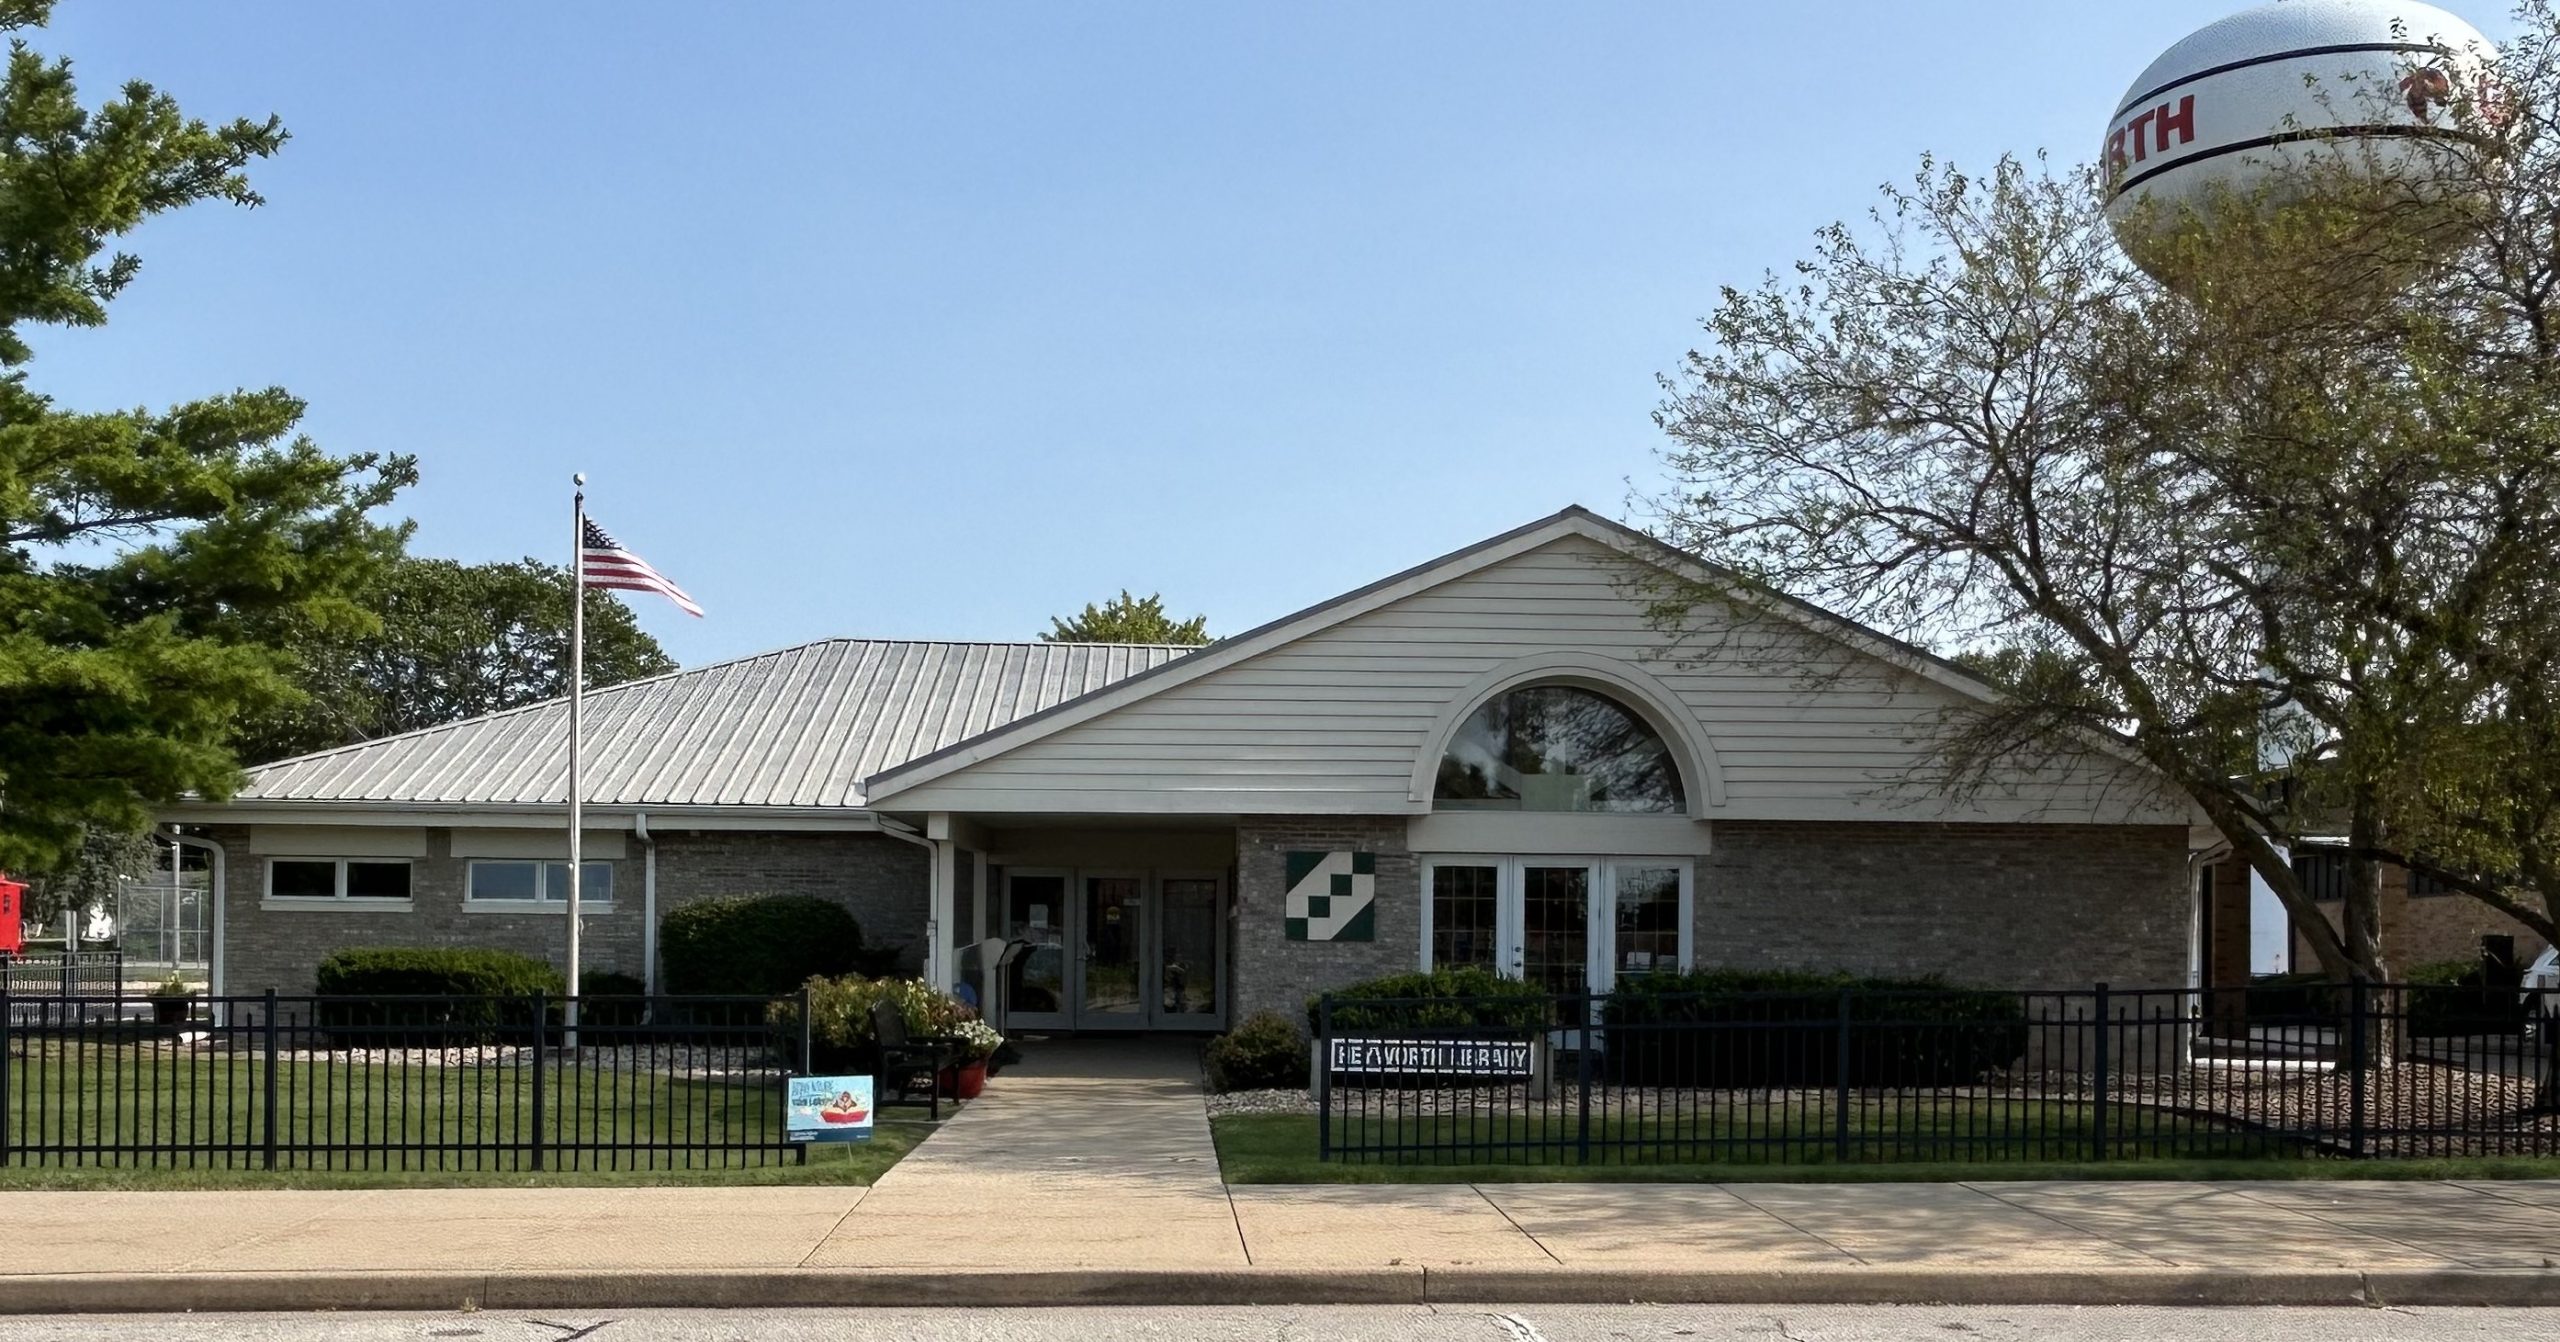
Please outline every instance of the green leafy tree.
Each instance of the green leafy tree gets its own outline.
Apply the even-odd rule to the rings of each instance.
[[[1178,621],[1167,615],[1160,593],[1137,599],[1125,588],[1116,597],[1100,605],[1088,604],[1073,618],[1053,618],[1051,630],[1039,636],[1046,642],[1200,645],[1211,641],[1205,615]]]
[[[240,744],[243,760],[266,761],[501,711],[568,693],[571,579],[567,568],[532,559],[469,566],[448,559],[402,558],[363,598],[378,625],[352,634],[300,622],[288,642],[296,662],[295,679],[303,694],[297,701],[251,724]],[[590,689],[671,672],[677,665],[637,623],[628,607],[604,591],[586,592],[584,673]]]
[[[2548,937],[2560,931],[2560,605],[2550,579],[2560,555],[2560,62],[2560,20],[2535,0],[2476,103],[2466,89],[2427,154],[2395,157],[2349,140],[2251,200],[2214,200],[2198,218],[2137,220],[2149,274],[2130,263],[2104,213],[2096,173],[2011,161],[1978,178],[1932,162],[1859,226],[1834,225],[1789,276],[1724,294],[1660,412],[1675,489],[1660,504],[1664,537],[1746,576],[1665,594],[1660,615],[1685,631],[1691,611],[1757,607],[1772,589],[1822,603],[1971,662],[2009,695],[1995,707],[1951,710],[1942,782],[1982,782],[2001,761],[2129,749],[2182,791],[2278,897],[2330,974],[2389,977],[2378,912],[2382,862],[2429,871]],[[2344,834],[2352,862],[2341,933],[2303,889],[2284,856],[2295,839]],[[2333,98],[2394,97],[2395,89],[2336,88]]]
[[[234,391],[159,409],[81,411],[62,408],[29,384],[30,327],[103,325],[110,302],[137,277],[139,260],[108,245],[152,217],[201,201],[259,204],[243,170],[280,149],[286,134],[274,118],[211,125],[185,116],[170,98],[138,81],[93,109],[78,100],[69,62],[43,57],[14,38],[0,92],[0,515],[0,868],[55,872],[72,865],[92,833],[140,833],[156,804],[190,793],[226,796],[239,777],[231,740],[243,719],[276,709],[293,695],[288,658],[265,634],[281,612],[329,630],[361,627],[365,615],[349,598],[396,555],[405,530],[367,517],[415,477],[408,458],[330,455],[294,431],[304,406],[280,389]],[[0,28],[22,33],[48,19],[47,0],[0,1]]]
[[[124,879],[150,876],[158,856],[151,836],[94,826],[85,828],[78,844],[67,859],[58,862],[52,870],[30,873],[21,909],[29,924],[44,924],[51,935],[60,935],[63,929],[54,925],[66,910],[84,911],[109,905]]]

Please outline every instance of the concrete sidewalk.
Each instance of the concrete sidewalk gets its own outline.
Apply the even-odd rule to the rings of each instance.
[[[1559,1184],[1227,1187],[1220,1182],[1189,1053],[1055,1049],[1003,1078],[873,1187],[603,1188],[0,1194],[0,1310],[19,1312],[206,1309],[549,1307],[757,1304],[1331,1303],[1676,1301],[2033,1303],[2560,1304],[2560,1183],[2052,1183],[1705,1185]]]

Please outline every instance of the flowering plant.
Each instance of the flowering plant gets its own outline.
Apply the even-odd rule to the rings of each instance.
[[[976,1061],[991,1057],[1004,1043],[1004,1036],[988,1023],[973,1016],[960,1022],[950,1030],[950,1036],[962,1045],[966,1059]]]

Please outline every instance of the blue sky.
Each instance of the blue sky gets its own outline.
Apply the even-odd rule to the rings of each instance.
[[[69,0],[38,48],[74,58],[89,92],[147,77],[200,117],[280,113],[295,138],[257,177],[266,208],[198,207],[135,236],[146,267],[104,331],[41,333],[34,381],[66,404],[100,409],[280,383],[311,402],[308,429],[328,448],[416,453],[417,551],[472,560],[566,555],[568,474],[586,469],[597,518],[711,608],[702,622],[648,599],[641,618],[688,665],[823,636],[1026,638],[1085,601],[1133,587],[1230,633],[1577,501],[1615,516],[1655,481],[1654,378],[1689,348],[1716,289],[1792,262],[1817,226],[1860,211],[1925,150],[1973,163],[2012,149],[2086,158],[2124,87],[2161,48],[2239,1],[1765,4],[497,4],[378,5]],[[2456,6],[2496,37],[2504,4]]]

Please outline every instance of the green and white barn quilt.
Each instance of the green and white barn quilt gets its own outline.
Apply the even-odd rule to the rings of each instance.
[[[1285,930],[1288,941],[1375,941],[1375,854],[1366,852],[1287,852],[1286,856]]]

